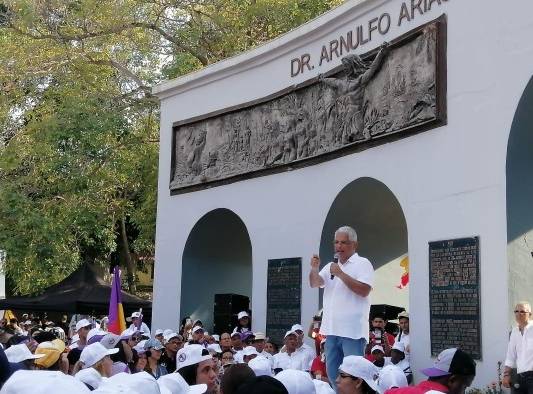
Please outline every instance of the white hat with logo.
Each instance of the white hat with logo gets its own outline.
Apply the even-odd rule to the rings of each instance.
[[[179,350],[176,356],[176,371],[186,366],[196,364],[206,360],[211,360],[212,358],[211,354],[204,355],[201,353],[205,350],[208,351],[203,346],[196,344],[192,344]]]

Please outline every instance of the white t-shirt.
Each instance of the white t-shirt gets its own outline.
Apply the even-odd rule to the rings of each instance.
[[[350,338],[354,339],[365,338],[368,343],[369,335],[368,322],[370,310],[370,297],[361,297],[347,287],[342,280],[337,277],[331,278],[330,267],[331,263],[329,263],[318,273],[324,281],[323,315],[320,333],[324,335],[332,335]],[[354,279],[372,287],[374,278],[374,270],[372,265],[368,259],[361,257],[356,253],[343,264],[339,264],[340,269]]]

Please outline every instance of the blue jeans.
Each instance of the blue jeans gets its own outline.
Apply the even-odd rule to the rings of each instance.
[[[366,340],[363,338],[355,339],[331,335],[326,336],[325,350],[326,362],[326,367],[329,380],[336,393],[336,380],[338,373],[338,369],[342,362],[344,357],[351,355],[363,356],[366,344]]]

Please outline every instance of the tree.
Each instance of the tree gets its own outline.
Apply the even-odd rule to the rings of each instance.
[[[341,0],[165,0],[161,1],[145,0],[101,1],[97,0],[8,0],[0,3],[0,148],[0,247],[8,252],[4,269],[19,293],[34,293],[64,278],[85,261],[106,261],[114,250],[121,256],[121,264],[127,267],[129,289],[135,291],[135,262],[131,256],[153,254],[154,246],[158,135],[158,106],[150,91],[151,86],[163,79],[176,77],[268,41],[336,5]]]

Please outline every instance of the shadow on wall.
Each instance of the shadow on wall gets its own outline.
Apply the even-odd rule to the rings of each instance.
[[[342,189],[333,202],[325,221],[323,228],[320,247],[320,256],[324,265],[333,259],[334,251],[333,241],[335,230],[344,225],[352,226],[358,234],[359,248],[358,253],[371,261],[376,271],[376,283],[392,283],[399,282],[402,270],[399,265],[400,257],[406,255],[408,248],[407,227],[403,211],[397,199],[387,186],[373,178],[363,177],[352,182]],[[391,286],[391,289],[374,289],[380,292],[377,296],[381,303],[387,303],[407,307],[408,293],[404,290],[402,299],[398,299],[398,290]],[[398,276],[391,280],[390,275]]]
[[[516,111],[510,133],[507,150],[506,172],[507,230],[509,277],[509,311],[512,311],[515,303],[520,300],[526,300],[533,301],[533,233],[533,77],[525,89]],[[513,322],[514,318],[510,312],[509,321]]]
[[[206,214],[196,223],[188,237],[184,250],[182,262],[182,271],[180,319],[188,315],[195,319],[200,319],[208,331],[212,332],[214,296],[220,293],[234,293],[251,297],[252,291],[252,251],[250,239],[246,227],[240,218],[233,212],[227,209],[216,209]]]

